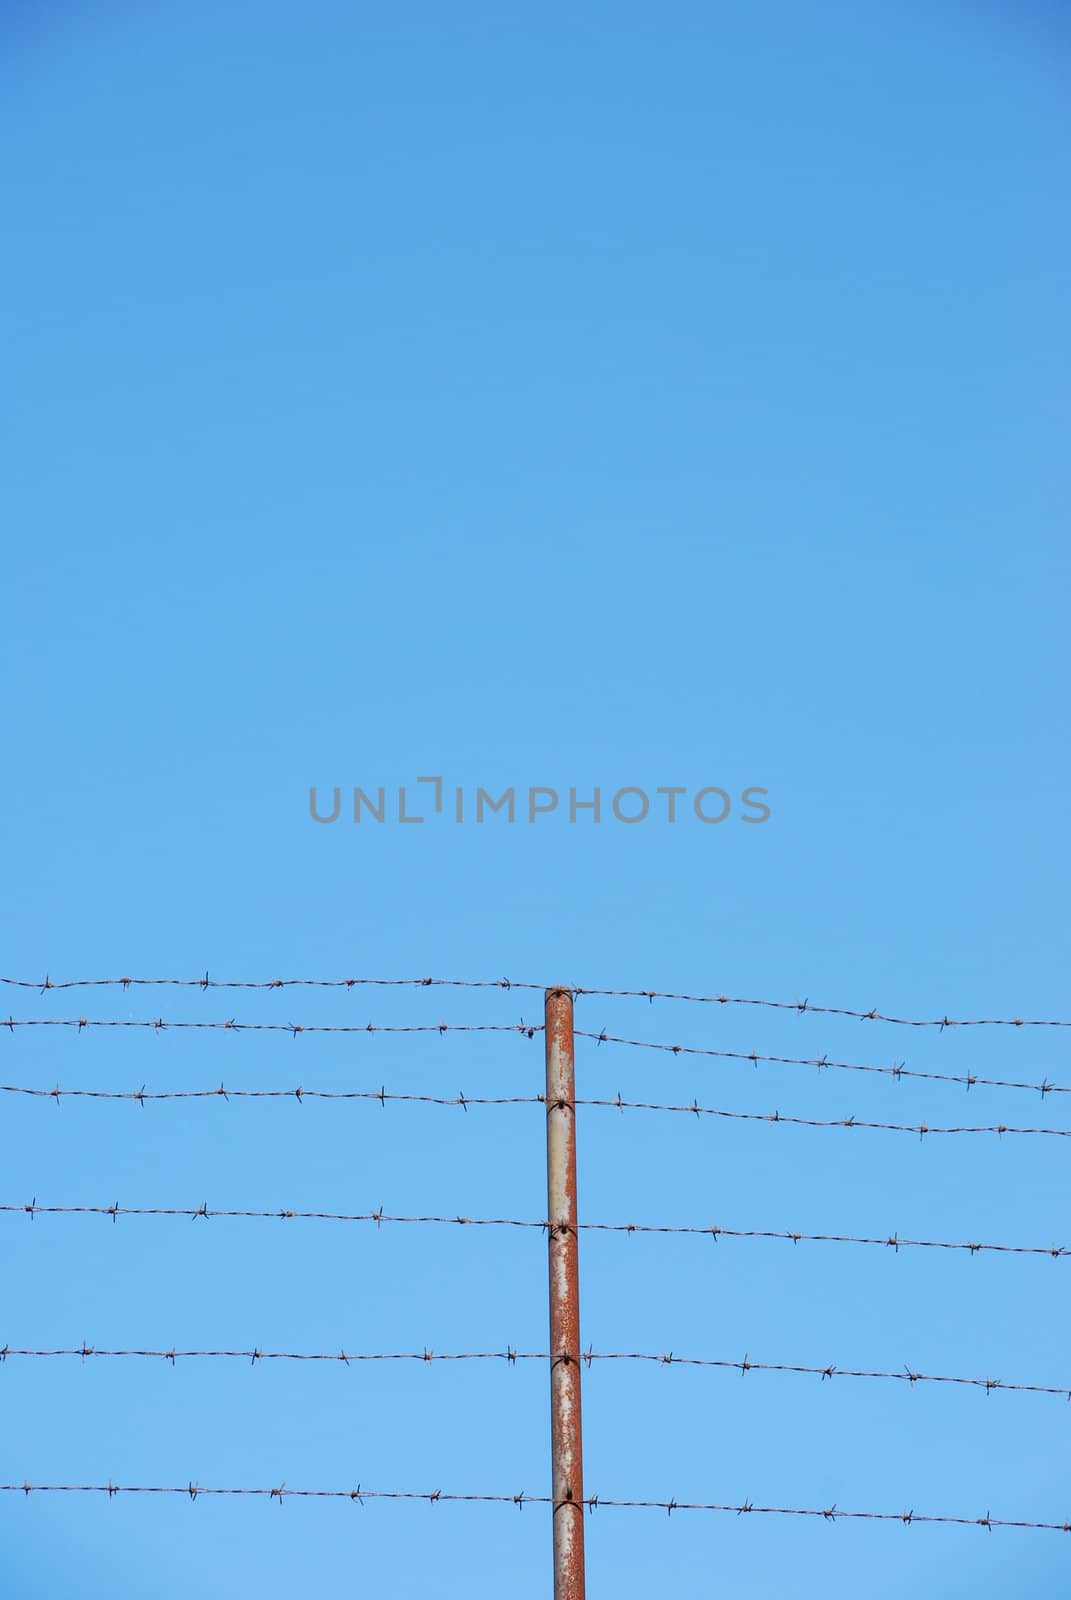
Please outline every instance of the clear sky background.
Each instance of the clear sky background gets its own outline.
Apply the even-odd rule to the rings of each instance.
[[[797,998],[912,1014],[1067,1016],[1067,503],[1068,13],[1058,4],[327,5],[9,5],[2,8],[5,270],[3,972],[21,977],[450,975]],[[261,1221],[7,1216],[0,1343],[333,1350],[545,1348],[545,1244],[539,1233]],[[0,1479],[548,1492],[546,1372],[538,1363],[402,1366],[10,1360],[0,1370]],[[585,1374],[588,1493],[1057,1519],[1070,1514],[1071,1407],[1047,1396],[615,1364]],[[746,1241],[583,1237],[583,1339],[600,1349],[943,1372],[1068,1385],[1068,1261]],[[544,1214],[543,1114],[538,1106],[453,1109],[285,1100],[132,1104],[2,1096],[2,1202]],[[550,1575],[546,1509],[3,1496],[0,1589],[21,1597],[547,1595]],[[1064,1141],[813,1129],[591,1109],[579,1115],[583,1217],[1071,1245]],[[588,1520],[590,1594],[776,1597],[1065,1595],[1071,1546],[1057,1535],[602,1510]],[[21,1029],[0,1036],[3,1084],[95,1088],[314,1087],[538,1094],[543,1047],[518,1035],[313,1036]],[[1071,1125],[1066,1097],[581,1045],[578,1091],[828,1118]],[[813,1016],[584,998],[580,1026],[719,1048],[1071,1083],[1067,1035],[1053,1029],[907,1030]],[[425,773],[457,786],[768,788],[768,824],[583,821],[315,825],[307,788],[399,786]],[[5,994],[14,1015],[402,1023],[540,1020],[539,996],[493,991],[89,991]]]

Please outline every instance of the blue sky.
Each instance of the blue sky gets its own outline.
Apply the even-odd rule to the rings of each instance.
[[[1056,5],[851,5],[800,4],[24,7],[5,9],[6,426],[2,972],[24,977],[450,975],[797,998],[916,1015],[1067,1015],[1066,500],[1068,20]],[[6,1218],[2,1343],[308,1349],[543,1349],[546,1251],[539,1234],[331,1224],[44,1216]],[[541,1367],[10,1361],[0,1371],[2,1481],[212,1483],[547,1492],[546,1374]],[[587,1491],[608,1497],[728,1500],[1053,1519],[1067,1516],[1068,1406],[1043,1396],[606,1363],[585,1376]],[[2,1097],[3,1203],[250,1206],[540,1217],[545,1203],[541,1109],[220,1100],[134,1104]],[[1065,1261],[587,1234],[581,1252],[583,1335],[596,1348],[1067,1382]],[[348,1594],[547,1594],[550,1534],[541,1509],[68,1498],[3,1497],[0,1571],[19,1597]],[[810,1129],[594,1109],[579,1114],[583,1217],[1067,1244],[1063,1141]],[[591,1593],[778,1596],[1062,1594],[1068,1553],[1056,1535],[600,1511],[587,1525]],[[304,1035],[21,1029],[0,1036],[2,1083],[90,1088],[323,1087],[455,1095],[539,1093],[543,1051],[521,1035]],[[827,1118],[1069,1125],[1063,1098],[587,1045],[578,1050],[578,1092]],[[582,998],[581,1027],[717,1048],[1071,1083],[1065,1036],[1055,1029],[903,1030],[825,1017]],[[407,785],[432,773],[450,788],[680,786],[768,789],[769,823],[464,822],[313,824],[307,790]],[[14,1015],[348,1023],[538,1021],[538,996],[486,991],[92,991],[8,996]]]

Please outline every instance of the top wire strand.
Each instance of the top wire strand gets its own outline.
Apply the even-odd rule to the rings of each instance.
[[[365,977],[242,980],[214,979],[206,971],[200,978],[142,977],[123,976],[86,979],[53,980],[47,975],[41,980],[0,977],[0,985],[41,991],[94,987],[178,987],[208,989],[268,990],[301,987],[352,989],[360,987],[416,987],[489,988],[543,992],[554,985],[511,979],[457,979],[431,976],[387,978]],[[643,988],[611,988],[576,985],[569,990],[577,998],[584,996],[676,1001],[707,1005],[760,1007],[791,1012],[801,1016],[807,1012],[905,1026],[946,1028],[988,1026],[1027,1027],[1071,1027],[1071,1019],[1036,1019],[1020,1017],[955,1018],[947,1015],[929,1018],[907,1018],[879,1011],[876,1007],[857,1009],[813,1003],[808,999],[790,1001],[715,994],[699,994]]]

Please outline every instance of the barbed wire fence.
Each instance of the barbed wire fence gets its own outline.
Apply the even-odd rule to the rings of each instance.
[[[545,1040],[546,1092],[526,1095],[432,1094],[387,1089],[258,1088],[214,1087],[157,1090],[0,1084],[0,1093],[43,1100],[128,1101],[137,1107],[175,1101],[313,1100],[423,1105],[459,1109],[542,1105],[547,1121],[548,1205],[544,1218],[387,1213],[384,1208],[348,1211],[191,1205],[123,1205],[120,1201],[55,1204],[40,1199],[0,1201],[0,1214],[118,1218],[241,1219],[540,1230],[548,1239],[550,1342],[544,1351],[501,1350],[307,1350],[101,1347],[85,1341],[52,1347],[0,1346],[0,1361],[89,1360],[238,1360],[250,1362],[433,1363],[485,1362],[546,1364],[550,1376],[552,1437],[551,1494],[467,1493],[402,1489],[205,1486],[197,1484],[0,1483],[0,1494],[202,1495],[330,1499],[360,1504],[370,1500],[546,1506],[551,1509],[556,1600],[584,1600],[584,1515],[603,1507],[895,1522],[1071,1532],[1071,1521],[897,1511],[657,1499],[609,1498],[584,1492],[582,1463],[581,1372],[597,1361],[856,1381],[957,1386],[1071,1401],[1071,1385],[946,1373],[769,1361],[721,1356],[584,1348],[580,1340],[577,1238],[584,1232],[826,1244],[1066,1258],[1071,1246],[1045,1242],[1011,1243],[723,1226],[714,1222],[675,1225],[624,1220],[594,1221],[576,1216],[576,1108],[653,1113],[814,1129],[936,1136],[1067,1138],[1071,1128],[997,1122],[942,1123],[829,1118],[640,1099],[576,1096],[573,1042],[693,1057],[851,1072],[1035,1093],[1043,1099],[1071,1091],[1043,1074],[1030,1080],[909,1068],[897,1060],[889,1064],[740,1051],[575,1028],[574,1003],[583,997],[763,1009],[917,1028],[1068,1028],[1071,1019],[905,1017],[873,1009],[649,989],[553,986],[507,979],[379,978],[220,980],[205,973],[197,978],[0,979],[0,987],[40,993],[86,989],[162,988],[241,991],[395,989],[513,990],[544,995],[544,1022],[329,1023],[224,1019],[15,1016],[0,1018],[0,1030],[59,1028],[82,1033],[90,1029],[197,1030],[302,1034],[493,1034]]]

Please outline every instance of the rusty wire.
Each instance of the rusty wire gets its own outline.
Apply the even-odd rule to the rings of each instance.
[[[1037,1092],[1041,1095],[1071,1093],[1071,1087],[1054,1084],[1043,1078],[1040,1082],[997,1079],[969,1072],[962,1074],[943,1073],[908,1068],[904,1063],[882,1064],[867,1064],[834,1060],[825,1055],[803,1058],[685,1045],[673,1042],[643,1040],[611,1034],[604,1029],[598,1032],[576,1029],[575,1037],[593,1040],[598,1046],[607,1043],[671,1054],[769,1064],[809,1066],[821,1070],[844,1070],[885,1075],[897,1080],[906,1077],[916,1079],[963,1084],[967,1090],[976,1085]]]
[[[933,1018],[908,1018],[880,1012],[875,1008],[859,1009],[810,1003],[808,999],[792,1001],[643,989],[585,987],[574,990],[574,994],[612,998],[640,998],[652,1003],[656,1000],[676,1001],[706,1005],[756,1007],[785,1011],[800,1016],[811,1013],[911,1027],[935,1027],[942,1031],[947,1028],[988,1026],[1013,1027],[1071,1027],[1071,1019],[1029,1019],[1018,1017],[953,1018],[947,1015]]]
[[[360,1213],[317,1210],[208,1207],[207,1201],[196,1207],[155,1207],[78,1204],[42,1205],[34,1198],[30,1203],[0,1203],[0,1213],[44,1214],[110,1216],[114,1222],[118,1216],[267,1219],[357,1222],[440,1225],[548,1230],[565,1225],[552,1224],[546,1220],[435,1214],[413,1215],[387,1214],[384,1209]],[[1018,1245],[974,1241],[958,1242],[908,1238],[893,1234],[885,1236],[865,1236],[785,1230],[728,1228],[717,1225],[682,1225],[590,1222],[578,1222],[578,1230],[605,1233],[707,1236],[716,1241],[721,1238],[784,1240],[796,1244],[804,1242],[857,1244],[899,1249],[916,1248],[1042,1256],[1059,1258],[1071,1255],[1071,1248],[1062,1246]]]
[[[353,989],[357,987],[436,987],[513,990],[543,992],[555,986],[506,978],[488,979],[458,979],[428,976],[403,978],[348,977],[331,979],[302,978],[255,980],[221,980],[211,978],[207,971],[199,978],[140,978],[128,976],[54,981],[47,974],[42,981],[0,976],[0,984],[39,991],[91,987],[180,987],[206,989],[272,990],[297,987]],[[569,991],[576,997],[634,998],[726,1006],[764,1007],[802,1015],[807,1012],[904,1026],[945,1028],[975,1026],[1048,1027],[1071,1027],[1071,1019],[1029,1019],[1018,1017],[953,1018],[947,1015],[933,1018],[907,1018],[879,1012],[876,1008],[859,1009],[810,1003],[809,999],[790,1001],[712,994],[699,994],[643,988],[619,988],[576,986]]]
[[[175,1028],[235,1032],[282,1032],[295,1037],[304,1033],[345,1034],[400,1034],[493,1033],[516,1034],[530,1039],[544,1031],[543,1023],[475,1024],[446,1023],[385,1025],[369,1022],[362,1024],[306,1024],[273,1022],[240,1022],[236,1019],[212,1020],[54,1018],[14,1018],[0,1019],[0,1030],[30,1027],[62,1027],[80,1031],[90,1028],[128,1028],[164,1032]],[[975,1085],[1030,1091],[1042,1095],[1071,1093],[1071,1086],[1055,1084],[1043,1078],[1039,1081],[1006,1080],[969,1072],[958,1074],[913,1069],[898,1061],[890,1065],[834,1060],[825,1055],[804,1058],[637,1039],[607,1032],[575,1029],[575,1037],[589,1039],[600,1045],[607,1043],[670,1054],[768,1064],[808,1066],[821,1070],[844,1070],[904,1078],[961,1084],[969,1091]]]
[[[122,1091],[59,1087],[47,1088],[0,1084],[0,1092],[54,1101],[70,1098],[133,1102],[220,1099],[287,1099],[302,1103],[306,1098],[330,1100],[424,1104],[466,1110],[471,1106],[546,1105],[546,1094],[515,1096],[440,1095],[387,1091],[384,1087],[372,1090],[319,1090],[299,1085],[290,1089],[231,1089],[221,1082],[216,1088],[151,1091],[145,1089]],[[730,1110],[693,1102],[680,1104],[627,1100],[619,1095],[613,1098],[576,1097],[570,1104],[579,1107],[648,1111],[824,1129],[864,1129],[907,1133],[922,1138],[930,1135],[977,1134],[1071,1137],[1071,1129],[1003,1124],[961,1125],[908,1124],[860,1119],[853,1115],[831,1119],[818,1119],[780,1113]]]
[[[305,1033],[345,1034],[376,1033],[399,1034],[494,1033],[515,1033],[531,1038],[543,1031],[543,1024],[529,1024],[523,1021],[509,1024],[494,1023],[466,1024],[441,1022],[426,1024],[386,1025],[373,1023],[341,1025],[270,1022],[240,1022],[235,1019],[217,1020],[133,1019],[46,1018],[18,1018],[0,1019],[0,1029],[6,1028],[13,1032],[16,1027],[51,1027],[74,1028],[80,1031],[89,1028],[121,1028],[150,1029],[160,1032],[175,1029],[218,1030],[232,1032],[282,1032],[296,1036]]]
[[[498,1351],[440,1352],[427,1347],[412,1351],[278,1351],[255,1346],[247,1349],[165,1348],[115,1348],[95,1346],[83,1341],[82,1345],[51,1348],[0,1347],[0,1364],[8,1359],[97,1358],[162,1360],[173,1365],[180,1359],[219,1359],[248,1361],[252,1367],[262,1362],[362,1363],[499,1361],[511,1366],[519,1362],[571,1361],[567,1352],[523,1351],[510,1346]],[[589,1369],[594,1362],[625,1362],[733,1371],[816,1376],[825,1381],[838,1377],[861,1380],[884,1380],[910,1384],[927,1383],[973,1387],[986,1392],[1001,1391],[1052,1396],[1071,1402],[1071,1387],[978,1377],[926,1373],[906,1366],[900,1371],[845,1368],[832,1363],[817,1365],[755,1361],[746,1354],[742,1359],[682,1356],[672,1352],[595,1351],[592,1347],[580,1354]]]
[[[520,1509],[527,1504],[556,1506],[575,1502],[591,1512],[603,1508],[693,1511],[819,1518],[833,1523],[839,1519],[934,1524],[1071,1532],[1071,1519],[1058,1522],[993,1517],[988,1510],[983,1516],[917,1513],[912,1508],[897,1512],[840,1509],[837,1505],[809,1508],[757,1505],[746,1499],[738,1504],[684,1501],[676,1499],[626,1499],[587,1495],[578,1502],[557,1501],[545,1495],[449,1492],[438,1488],[432,1491],[400,1490],[370,1490],[361,1485],[348,1489],[289,1488],[284,1482],[276,1486],[236,1487],[203,1486],[192,1482],[175,1485],[120,1485],[109,1481],[103,1484],[62,1484],[0,1483],[0,1493],[76,1493],[105,1494],[111,1499],[120,1494],[182,1495],[194,1500],[201,1496],[258,1497],[281,1502],[286,1498],[347,1500],[361,1505],[367,1500],[513,1505]]]

